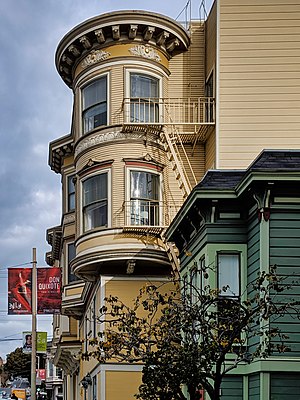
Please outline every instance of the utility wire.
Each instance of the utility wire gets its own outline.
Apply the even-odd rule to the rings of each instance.
[[[31,262],[27,262],[25,263],[19,264],[10,266],[2,267],[0,267],[0,271],[3,270],[8,269],[6,268],[11,268],[20,267],[26,265],[30,265],[33,263]]]

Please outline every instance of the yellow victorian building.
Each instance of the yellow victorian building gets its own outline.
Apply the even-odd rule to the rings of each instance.
[[[214,122],[214,100],[212,96],[205,97],[204,44],[204,25],[198,21],[187,30],[174,20],[159,14],[137,11],[117,11],[92,18],[75,27],[60,42],[56,55],[56,66],[61,77],[74,93],[71,133],[50,143],[49,162],[51,169],[62,176],[63,204],[61,225],[48,229],[47,238],[52,250],[47,255],[48,265],[61,265],[63,277],[62,314],[54,317],[53,355],[55,364],[63,369],[65,399],[85,398],[107,400],[133,398],[141,381],[141,365],[107,363],[103,365],[94,360],[80,361],[79,352],[88,350],[89,342],[102,328],[97,319],[98,311],[107,295],[112,294],[131,302],[145,282],[158,282],[168,278],[177,262],[172,246],[164,241],[164,232],[187,196],[206,170],[205,141],[209,141]]]
[[[177,259],[172,245],[165,241],[164,232],[192,189],[210,168],[245,169],[264,148],[300,148],[300,102],[299,75],[300,9],[298,0],[269,0],[263,4],[258,0],[216,0],[206,20],[190,22],[187,28],[166,16],[143,11],[117,11],[92,18],[75,27],[59,43],[56,55],[56,67],[64,83],[72,90],[74,97],[71,133],[50,143],[49,164],[52,170],[61,175],[63,196],[61,224],[47,230],[47,239],[52,249],[47,255],[48,265],[60,265],[63,274],[62,315],[54,317],[53,349],[54,363],[64,371],[64,399],[130,400],[137,391],[141,378],[141,366],[109,363],[102,365],[94,360],[81,362],[78,352],[88,350],[88,343],[102,328],[98,322],[97,313],[107,295],[113,294],[131,302],[144,282],[165,280],[176,267]],[[182,239],[196,231],[194,214],[200,212],[194,207]]]

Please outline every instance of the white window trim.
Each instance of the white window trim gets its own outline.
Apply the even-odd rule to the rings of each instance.
[[[216,255],[217,263],[217,278],[216,276],[218,289],[221,290],[220,296],[225,298],[228,297],[241,298],[242,291],[241,284],[241,273],[242,275],[241,266],[241,252],[235,251],[225,251],[219,250]],[[236,256],[238,259],[238,273],[237,280],[238,290],[238,294],[231,294],[231,290],[230,285],[228,291],[223,293],[222,290],[222,285],[220,285],[220,257],[222,257],[223,256]]]
[[[79,89],[79,114],[80,118],[79,125],[79,137],[84,136],[98,128],[95,128],[85,133],[83,131],[83,117],[82,119],[83,113],[83,89],[94,82],[106,76],[107,92],[107,122],[106,126],[109,126],[111,118],[110,117],[110,101],[111,97],[110,92],[110,73],[107,71],[81,83]]]
[[[87,234],[95,232],[95,229],[102,229],[104,228],[100,227],[86,231],[84,231],[83,205],[83,185],[84,181],[94,176],[101,175],[99,174],[107,173],[107,224],[107,228],[111,228],[111,217],[112,207],[111,200],[112,202],[111,189],[112,191],[111,184],[111,168],[107,168],[103,169],[100,169],[91,174],[87,174],[85,177],[80,180],[80,233],[83,234]]]
[[[159,176],[159,201],[158,199],[159,205],[159,226],[163,226],[163,203],[162,205],[163,197],[163,174],[155,169],[145,167],[141,166],[127,166],[126,168],[126,172],[125,177],[126,175],[125,186],[125,198],[126,204],[130,204],[131,192],[131,172],[133,171],[150,173]],[[127,226],[131,226],[130,216],[128,212],[128,214],[125,223]]]
[[[133,73],[139,74],[152,77],[158,80],[159,88],[159,99],[163,98],[162,93],[163,95],[163,81],[162,76],[154,72],[144,68],[126,68],[125,71],[125,98],[130,98],[130,75]],[[163,111],[162,104],[159,104],[159,118],[158,122],[162,122],[163,120]],[[130,113],[129,109],[126,109],[126,115]],[[130,105],[127,104],[126,107],[130,109]]]

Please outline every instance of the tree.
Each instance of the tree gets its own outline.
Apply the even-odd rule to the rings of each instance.
[[[291,296],[283,297],[283,293],[292,288],[293,284],[285,283],[285,279],[277,275],[275,267],[270,267],[270,273],[263,272],[246,290],[248,297],[243,301],[229,295],[229,287],[214,289],[208,285],[203,288],[196,287],[191,284],[178,280],[173,280],[171,289],[164,284],[160,286],[148,285],[142,288],[132,307],[126,305],[116,297],[111,296],[106,299],[106,304],[101,309],[100,321],[105,324],[105,330],[99,333],[97,338],[90,341],[91,351],[83,354],[83,358],[96,357],[101,363],[110,360],[125,362],[143,362],[142,381],[137,398],[147,400],[159,399],[164,400],[197,400],[201,398],[200,390],[204,389],[212,400],[219,400],[221,383],[227,373],[242,363],[250,363],[257,357],[266,358],[274,352],[290,351],[285,342],[288,338],[276,325],[276,321],[287,314],[299,319],[299,301],[291,299]],[[260,338],[251,345],[252,338]],[[207,276],[207,270],[202,270],[201,273]]]
[[[32,355],[23,353],[23,351],[21,347],[17,348],[12,352],[7,355],[7,360],[5,366],[5,370],[9,375],[14,377],[19,376],[30,379],[31,371],[31,356]]]

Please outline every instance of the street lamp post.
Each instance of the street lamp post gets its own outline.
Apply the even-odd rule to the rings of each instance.
[[[36,349],[36,342],[37,338],[36,327],[36,320],[37,300],[36,295],[37,297],[37,269],[36,252],[36,248],[33,248],[32,251],[32,305],[31,303],[32,311],[32,342],[31,365],[31,400],[36,400],[36,354],[37,356]]]

